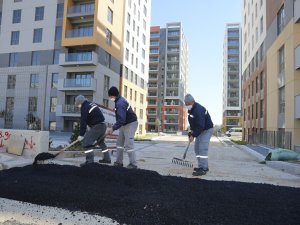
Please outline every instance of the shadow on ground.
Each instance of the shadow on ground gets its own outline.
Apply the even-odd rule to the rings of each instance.
[[[142,225],[156,225],[163,224],[172,225],[203,224],[208,225],[237,224],[241,225],[248,224],[270,224],[275,225],[290,224],[299,224],[300,218],[299,210],[300,206],[300,189],[261,184],[219,181],[212,181],[166,176],[162,176],[155,172],[144,170],[132,170],[94,164],[83,167],[67,166],[62,166],[51,164],[40,165],[35,169],[31,166],[0,171],[0,197],[28,202],[42,205],[58,207],[71,210],[83,211],[111,218],[121,223]]]

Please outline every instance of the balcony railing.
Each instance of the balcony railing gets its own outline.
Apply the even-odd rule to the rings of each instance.
[[[82,37],[94,36],[93,35],[93,27],[88,27],[84,28],[81,28],[69,30],[67,30],[66,35],[67,38]]]
[[[85,13],[83,14],[90,13],[94,13],[95,7],[95,5],[93,4],[83,4],[81,5],[76,5],[69,8],[68,11],[69,14],[80,14]]]
[[[98,61],[98,55],[94,52],[80,52],[78,53],[61,53],[60,56],[59,61],[59,65],[64,66],[83,65],[97,65]]]
[[[85,90],[96,91],[96,80],[92,78],[82,78],[84,79],[77,78],[74,79],[59,79],[58,81],[58,85],[57,89],[60,91],[73,90]]]

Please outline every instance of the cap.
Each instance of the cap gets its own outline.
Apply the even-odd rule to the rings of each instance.
[[[187,94],[184,99],[184,102],[187,103],[194,102],[195,101],[192,95],[191,94]]]
[[[78,105],[83,103],[86,99],[83,95],[78,95],[75,99],[75,105]]]
[[[108,90],[108,95],[111,96],[115,96],[115,97],[119,96],[119,92],[117,88],[113,86]]]

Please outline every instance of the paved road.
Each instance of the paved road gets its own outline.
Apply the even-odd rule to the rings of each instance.
[[[227,143],[222,142],[214,136],[211,140],[209,155],[209,173],[204,176],[194,178],[196,179],[219,180],[248,182],[274,184],[275,185],[295,187],[300,187],[300,176],[292,175],[279,170],[274,169],[265,164],[261,164],[258,160],[240,149]],[[57,222],[68,221],[62,224],[94,224],[90,220],[99,221],[98,224],[113,224],[109,218],[99,217],[91,215],[74,212],[70,212],[50,207],[43,207],[0,198],[0,224],[4,225],[45,224],[60,224]],[[187,145],[186,137],[180,136],[161,136],[151,142],[136,142],[138,164],[139,168],[156,171],[163,175],[181,176],[191,178],[192,168],[172,164],[172,157],[182,157],[184,151]],[[59,159],[54,162],[61,164],[69,164],[78,165],[85,160],[82,156],[68,159]],[[194,146],[192,143],[187,154],[186,160],[190,160],[196,167],[196,158],[193,150]],[[128,164],[128,159],[125,154],[124,164]],[[112,160],[115,161],[115,152],[112,156]]]

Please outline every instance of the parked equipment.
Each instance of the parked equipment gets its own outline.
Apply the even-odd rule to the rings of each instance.
[[[192,168],[193,167],[193,163],[189,161],[187,161],[185,160],[187,152],[189,148],[190,144],[190,142],[189,142],[187,147],[186,148],[182,159],[180,158],[176,158],[175,156],[172,160],[172,163],[183,166],[190,167]]]

